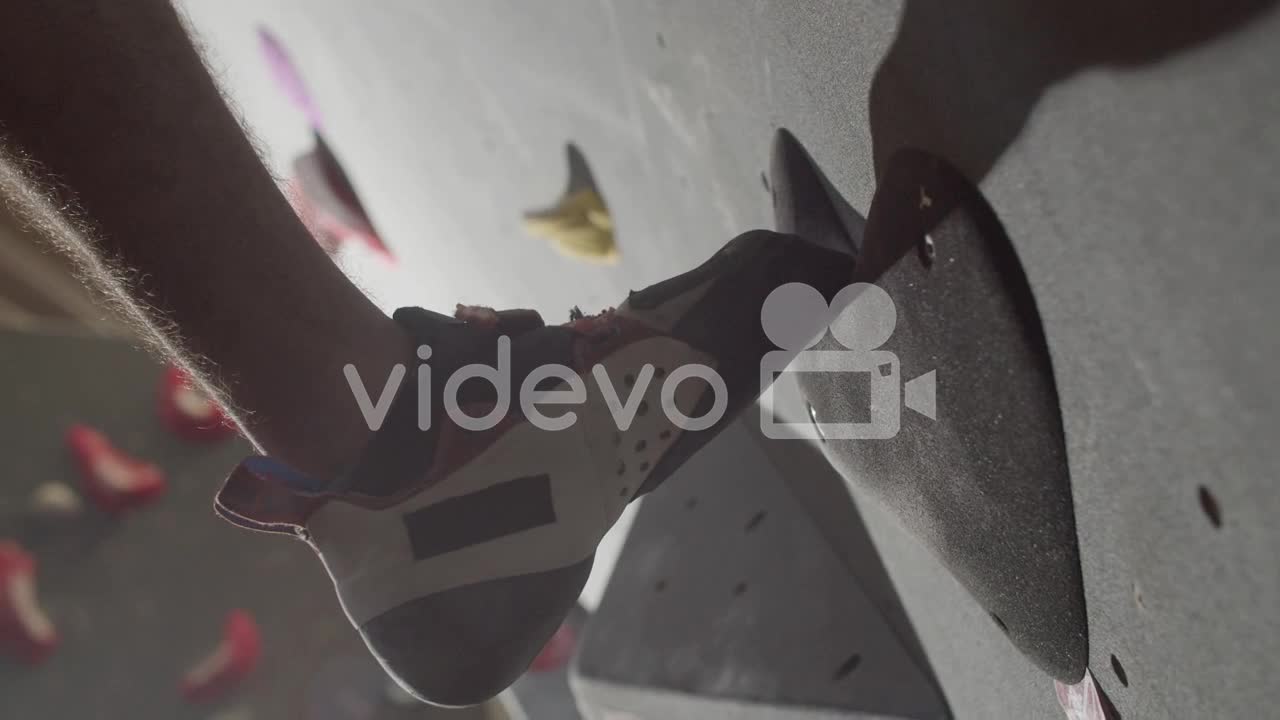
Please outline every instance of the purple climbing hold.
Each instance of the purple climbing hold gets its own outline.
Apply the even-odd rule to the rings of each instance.
[[[314,103],[305,83],[285,48],[281,43],[267,28],[259,26],[258,32],[263,54],[280,88],[291,101],[304,113],[313,129],[317,131],[321,130],[323,125],[322,115]]]

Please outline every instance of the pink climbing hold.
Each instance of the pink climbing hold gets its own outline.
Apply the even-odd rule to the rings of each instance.
[[[1084,677],[1079,683],[1067,685],[1055,680],[1055,688],[1058,700],[1065,713],[1068,720],[1114,720],[1114,714],[1108,711],[1109,704],[1090,673],[1086,668]]]
[[[559,627],[535,658],[528,670],[535,673],[553,671],[566,665],[572,657],[576,646],[576,635],[572,627],[566,622]]]

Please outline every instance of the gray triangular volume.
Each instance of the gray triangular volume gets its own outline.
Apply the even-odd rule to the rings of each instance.
[[[834,720],[838,718],[892,718],[936,720],[951,716],[909,624],[890,622],[874,598],[897,598],[841,479],[833,473],[823,457],[807,444],[776,442],[787,471],[782,471],[748,422],[739,421],[691,459],[639,508],[602,600],[580,641],[571,682],[584,716],[597,720],[614,714],[668,720],[731,718],[738,720]],[[862,536],[866,554],[834,545],[808,508],[812,502],[835,537]],[[826,492],[807,492],[802,503],[787,478],[793,472],[810,491],[818,479]],[[803,453],[808,461],[803,467],[789,461]],[[812,478],[810,468],[826,477]]]

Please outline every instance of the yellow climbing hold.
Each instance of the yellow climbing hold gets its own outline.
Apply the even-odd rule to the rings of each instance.
[[[593,188],[584,188],[565,195],[553,208],[526,213],[524,217],[524,228],[530,234],[547,240],[558,250],[569,257],[597,263],[615,264],[620,256],[614,237],[613,223],[608,210],[599,194]]]

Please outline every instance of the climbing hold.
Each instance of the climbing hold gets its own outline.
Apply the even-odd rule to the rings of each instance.
[[[558,250],[567,256],[592,262],[612,264],[617,262],[619,254],[614,237],[614,227],[610,213],[594,182],[584,157],[574,145],[570,144],[567,148],[569,171],[568,187],[559,201],[549,208],[525,213],[523,226],[529,234],[547,240]]]
[[[0,541],[0,646],[28,664],[34,665],[46,659],[57,645],[58,635],[55,627],[38,600],[36,592],[36,563],[33,557],[13,541]]]
[[[169,367],[163,375],[159,393],[157,410],[163,423],[174,433],[188,440],[202,442],[215,442],[236,435],[236,429],[232,421],[221,408],[196,387],[188,374],[178,367]]]
[[[248,612],[237,609],[229,613],[223,627],[222,637],[217,647],[184,675],[181,684],[181,692],[188,701],[198,702],[214,699],[223,695],[248,677],[257,666],[261,653],[261,638],[256,622]]]
[[[83,509],[83,503],[79,495],[67,484],[60,482],[44,482],[36,487],[29,498],[28,509],[31,515],[43,518],[62,518],[78,516]]]
[[[162,471],[155,465],[133,457],[116,448],[104,434],[83,424],[77,424],[70,427],[65,437],[68,447],[79,467],[85,492],[102,511],[116,513],[148,504],[164,493],[167,483]]]

